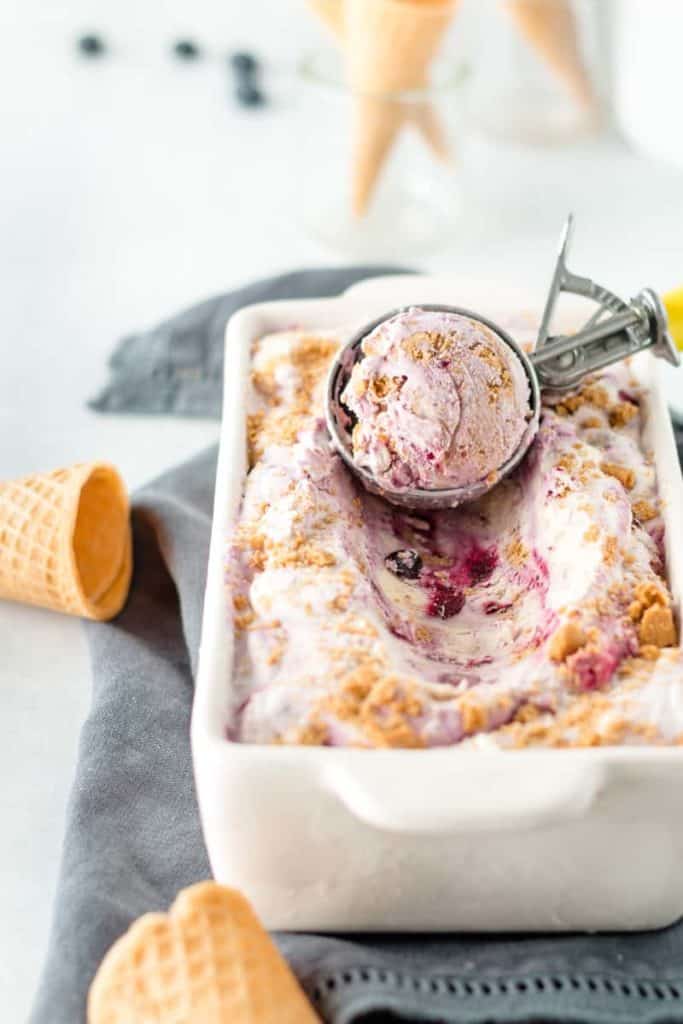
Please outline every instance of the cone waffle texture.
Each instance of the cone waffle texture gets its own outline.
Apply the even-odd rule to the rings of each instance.
[[[108,619],[118,613],[125,601],[129,589],[132,567],[132,553],[128,501],[125,485],[113,467],[103,463],[88,463],[0,484],[0,597],[94,619]]]
[[[346,0],[344,28],[347,56],[348,79],[356,99],[354,138],[352,201],[354,212],[359,216],[365,212],[384,164],[402,125],[407,118],[413,119],[440,154],[445,154],[445,141],[428,103],[414,104],[400,100],[400,93],[424,88],[429,67],[455,11],[456,0]]]
[[[563,80],[578,103],[585,107],[591,106],[594,101],[592,86],[581,56],[575,18],[569,0],[507,0],[507,8],[524,36],[559,78]]]
[[[296,979],[256,917],[249,903],[238,892],[204,881],[181,892],[168,914],[148,914],[139,919],[106,955],[91,986],[88,1002],[88,1024],[319,1024],[319,1020],[301,990]]]

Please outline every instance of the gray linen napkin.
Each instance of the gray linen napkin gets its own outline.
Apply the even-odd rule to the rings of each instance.
[[[189,746],[189,721],[210,528],[216,452],[212,448],[140,490],[134,500],[135,573],[129,602],[114,623],[86,625],[93,666],[93,704],[81,736],[77,771],[71,799],[48,957],[30,1024],[78,1024],[83,1021],[87,987],[104,953],[135,917],[150,910],[167,909],[179,888],[210,875],[194,795]],[[683,925],[652,933],[593,936],[331,936],[280,934],[277,940],[323,1019],[331,1024],[397,1020],[474,1024],[532,1021],[619,1024],[650,1024],[683,1020]]]

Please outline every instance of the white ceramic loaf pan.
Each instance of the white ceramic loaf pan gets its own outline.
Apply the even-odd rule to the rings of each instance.
[[[480,310],[494,320],[504,305],[519,309],[525,298],[487,282],[452,277],[388,277],[365,282],[336,299],[269,303],[242,310],[228,324],[224,410],[200,657],[192,724],[193,755],[201,817],[212,868],[217,880],[243,890],[269,928],[301,930],[572,930],[655,928],[683,915],[683,748],[606,748],[575,750],[466,751],[454,748],[423,750],[370,750],[240,745],[225,739],[232,652],[224,568],[226,541],[240,501],[245,473],[245,392],[252,341],[265,333],[294,325],[306,328],[357,327],[395,306],[413,302],[443,302]],[[646,409],[648,442],[654,450],[666,521],[668,568],[679,617],[683,571],[683,491],[674,442],[655,360],[641,355],[633,366],[652,396]]]

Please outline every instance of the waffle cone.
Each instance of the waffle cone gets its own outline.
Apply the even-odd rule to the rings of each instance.
[[[352,198],[354,212],[359,216],[365,212],[380,173],[400,129],[407,117],[414,119],[424,134],[424,127],[435,137],[434,120],[428,112],[429,104],[402,103],[396,94],[424,87],[429,67],[454,13],[457,0],[346,0],[344,25],[349,83],[355,97]],[[442,153],[446,144],[442,141],[440,145]]]
[[[522,34],[555,73],[566,85],[579,104],[589,108],[594,102],[593,89],[580,53],[576,21],[568,0],[507,0],[506,6]]]
[[[234,1024],[319,1024],[318,1018],[309,1004],[292,973],[256,917],[249,903],[238,892],[204,881],[181,892],[168,914],[148,914],[137,920],[107,953],[90,988],[87,1024]]]
[[[99,620],[109,619],[119,612],[127,597],[132,569],[132,553],[127,494],[122,480],[114,468],[104,463],[89,463],[58,470],[51,473],[0,483],[0,598],[32,604],[71,614]]]

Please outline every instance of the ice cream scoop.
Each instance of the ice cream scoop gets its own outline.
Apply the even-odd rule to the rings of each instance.
[[[364,357],[355,363],[340,400],[356,421],[351,433],[351,448],[355,464],[370,471],[387,491],[424,490],[472,486],[483,480],[494,483],[500,468],[515,454],[526,435],[534,436],[538,422],[530,403],[531,384],[523,364],[509,343],[481,320],[451,311],[410,308],[383,321],[362,340],[360,347]]]
[[[554,391],[575,387],[584,376],[645,349],[677,366],[679,355],[670,336],[665,308],[652,289],[644,289],[628,303],[590,279],[570,273],[565,262],[572,226],[571,216],[566,223],[534,353],[527,354],[505,330],[480,314],[455,306],[420,305],[392,311],[359,330],[337,355],[330,372],[326,397],[326,417],[332,441],[342,458],[368,490],[398,505],[416,509],[449,508],[479,497],[520,464],[538,429],[541,387]],[[580,331],[568,336],[549,336],[556,300],[563,290],[594,300],[598,308]]]

